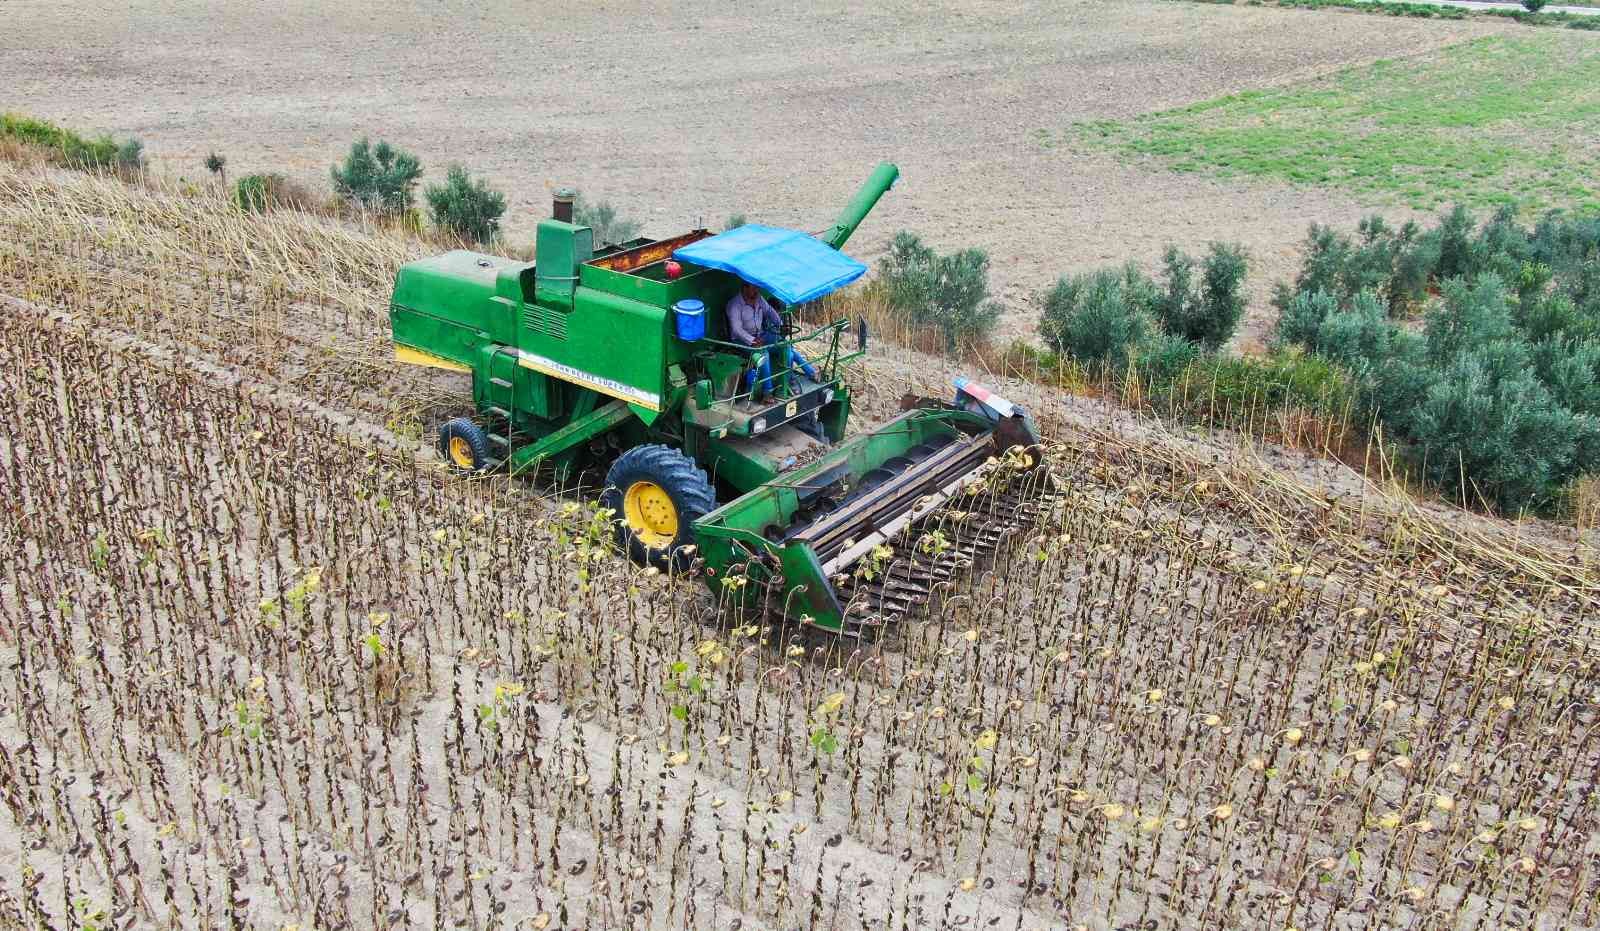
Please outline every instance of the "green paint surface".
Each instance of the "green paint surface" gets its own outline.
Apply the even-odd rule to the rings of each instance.
[[[1600,206],[1600,45],[1585,37],[1540,35],[1520,38],[1491,37],[1451,46],[1423,58],[1375,63],[1281,89],[1246,92],[1126,121],[1077,124],[1079,136],[1128,155],[1154,157],[1173,169],[1337,187],[1362,194],[1386,195],[1422,210],[1455,203],[1478,207],[1512,202],[1527,210]]]

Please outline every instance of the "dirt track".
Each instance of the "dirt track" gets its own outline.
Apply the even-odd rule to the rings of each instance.
[[[1242,239],[1259,259],[1253,289],[1259,296],[1293,265],[1290,249],[1312,219],[1351,225],[1368,206],[1322,190],[1234,184],[1123,167],[1108,157],[1041,145],[1039,130],[1061,130],[1076,120],[1122,117],[1253,87],[1275,85],[1372,59],[1414,54],[1507,26],[1154,2],[1077,2],[1033,9],[998,3],[770,5],[736,17],[722,4],[683,5],[667,20],[632,2],[531,13],[519,3],[439,4],[413,11],[396,2],[189,5],[160,2],[52,4],[15,0],[0,8],[7,54],[0,57],[0,108],[24,110],[74,126],[140,135],[161,168],[195,177],[208,150],[227,154],[232,173],[278,169],[317,183],[352,137],[371,132],[413,147],[435,174],[458,159],[512,193],[509,230],[521,240],[547,206],[547,184],[573,183],[646,219],[646,231],[666,233],[742,211],[753,219],[812,228],[823,226],[874,162],[888,158],[901,164],[905,180],[862,231],[851,250],[870,260],[896,228],[917,229],[938,246],[989,248],[1013,333],[1029,328],[1028,297],[1063,272],[1133,257],[1151,262],[1168,240],[1194,248],[1213,238]]]

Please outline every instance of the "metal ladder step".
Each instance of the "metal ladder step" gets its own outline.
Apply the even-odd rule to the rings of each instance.
[[[490,405],[484,408],[484,413],[492,417],[509,420],[509,411],[502,407]]]
[[[492,385],[499,388],[508,389],[514,387],[510,381],[496,376],[490,379]]]
[[[503,449],[508,449],[510,445],[509,440],[503,435],[492,433],[488,433],[487,438],[491,445],[499,447]]]

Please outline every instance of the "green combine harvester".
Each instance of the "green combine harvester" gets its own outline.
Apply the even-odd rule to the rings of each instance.
[[[595,246],[590,228],[572,223],[571,193],[558,190],[552,218],[538,223],[535,264],[461,250],[407,264],[398,273],[390,314],[398,360],[471,374],[477,417],[450,420],[439,429],[440,454],[462,472],[551,470],[563,482],[578,469],[609,466],[601,502],[615,514],[618,543],[638,562],[702,575],[715,593],[734,593],[796,621],[844,635],[863,636],[934,598],[956,570],[992,553],[1049,499],[1050,482],[1033,425],[1019,408],[960,378],[953,401],[906,397],[901,415],[869,433],[847,436],[852,396],[842,376],[866,352],[866,326],[841,319],[813,328],[799,326],[794,310],[858,278],[866,268],[838,251],[895,180],[899,170],[887,162],[876,169],[832,226],[816,235],[752,224],[717,235],[701,229],[671,238]],[[782,326],[751,345],[733,340],[724,308],[745,284],[755,285],[775,310]]]

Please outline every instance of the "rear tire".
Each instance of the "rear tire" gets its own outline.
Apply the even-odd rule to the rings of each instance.
[[[691,553],[683,549],[693,543],[693,522],[716,508],[715,495],[705,472],[679,450],[660,444],[644,444],[625,451],[610,468],[600,503],[613,511],[617,543],[635,562],[667,570],[684,570],[690,565]]]
[[[490,445],[487,433],[469,418],[455,418],[445,423],[439,430],[438,448],[441,455],[453,470],[465,473],[483,472],[490,460]]]

